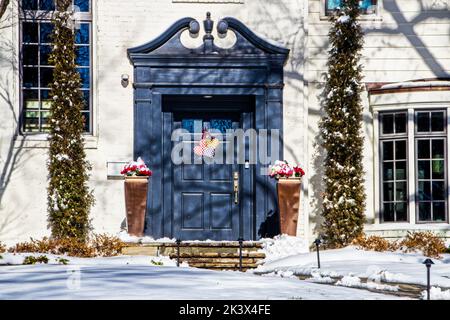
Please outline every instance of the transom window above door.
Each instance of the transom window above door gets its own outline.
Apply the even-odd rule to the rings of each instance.
[[[379,117],[380,182],[380,222],[407,222],[412,220],[417,223],[448,222],[448,174],[446,169],[448,165],[447,146],[447,115],[446,110],[418,110],[411,109],[398,111],[380,112]],[[413,220],[410,215],[411,211],[415,212]]]
[[[378,5],[377,4],[378,0],[360,0],[359,3],[360,9],[362,14],[368,15],[371,14],[377,14],[377,9]],[[342,7],[343,1],[341,0],[325,0],[325,9],[326,15],[331,15],[337,9],[341,7]]]
[[[52,81],[54,67],[47,61],[52,50],[51,35],[53,30],[52,15],[55,9],[55,0],[21,0],[20,13],[20,52],[21,86],[21,114],[22,132],[26,134],[33,133],[46,133],[49,129],[48,121],[51,103],[50,94],[50,85]],[[75,32],[76,60],[77,68],[82,80],[82,91],[85,103],[82,113],[85,126],[85,132],[92,133],[92,57],[91,53],[92,47],[92,25],[91,0],[73,0],[73,4],[78,12],[78,23]]]

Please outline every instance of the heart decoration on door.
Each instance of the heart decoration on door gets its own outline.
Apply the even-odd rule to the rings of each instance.
[[[198,144],[194,148],[194,153],[198,156],[202,156],[210,158],[214,158],[216,148],[220,145],[220,141],[215,137],[213,137],[206,129],[202,129],[202,137]]]

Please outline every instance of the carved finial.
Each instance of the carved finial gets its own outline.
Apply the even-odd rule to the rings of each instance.
[[[207,12],[206,16],[206,20],[203,21],[204,24],[205,34],[203,38],[204,44],[204,49],[205,53],[211,53],[213,49],[214,36],[212,35],[212,31],[214,26],[214,22],[215,21],[211,20],[211,16],[210,12]]]
[[[204,20],[204,26],[206,35],[212,36],[211,35],[213,29],[214,23],[214,22],[215,21],[211,20],[211,13],[209,12],[207,12],[206,16],[206,20]]]

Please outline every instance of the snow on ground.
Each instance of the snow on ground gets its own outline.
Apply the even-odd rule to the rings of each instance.
[[[394,282],[411,284],[426,285],[426,267],[421,263],[427,258],[422,255],[409,253],[363,251],[351,246],[343,249],[320,251],[321,270],[317,268],[317,253],[313,252],[293,255],[277,259],[272,258],[263,265],[259,266],[254,272],[283,276],[287,272],[294,275],[312,276],[311,282],[331,282],[331,277],[344,277],[337,285],[353,287],[362,287],[367,284],[361,284],[360,278],[364,277],[372,282],[366,285],[373,286],[380,282]],[[450,254],[444,254],[442,259],[433,259],[435,264],[431,267],[431,285],[440,287],[444,290],[450,289]],[[395,285],[379,289],[394,291]],[[446,291],[441,296],[450,298],[450,291]]]
[[[19,253],[15,254],[9,253],[1,253],[2,259],[0,259],[0,267],[6,265],[22,265],[25,257],[30,256],[36,257],[43,256],[47,256],[49,265],[61,265],[60,258],[67,260],[67,265],[114,265],[118,266],[131,265],[160,265],[161,263],[165,266],[176,266],[176,261],[164,256],[155,257],[149,256],[124,256],[108,257],[86,258],[69,257],[64,255],[58,255],[38,253]],[[187,267],[187,264],[181,264],[182,267]]]
[[[61,256],[46,255],[52,264],[0,266],[0,299],[172,299],[198,300],[203,299],[340,299],[399,299],[394,296],[379,294],[357,289],[312,283],[291,278],[263,277],[249,273],[204,270],[186,267],[182,268],[174,267],[172,261],[163,260],[164,266],[155,266],[150,260],[160,258],[137,256],[124,256],[109,258],[69,258],[69,265],[57,265],[56,259]],[[19,255],[3,254],[3,260],[19,262],[26,254]]]
[[[264,238],[260,240],[263,244],[263,248],[264,249],[260,250],[266,254],[265,262],[275,261],[288,256],[309,252],[308,242],[304,239],[297,237],[289,236],[284,234],[271,238]]]

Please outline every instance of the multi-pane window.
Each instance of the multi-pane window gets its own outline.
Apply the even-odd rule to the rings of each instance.
[[[377,11],[377,0],[360,0],[359,3],[360,9],[362,14],[375,14]],[[333,13],[333,11],[342,6],[342,0],[325,0],[325,6],[326,14],[329,15]]]
[[[411,119],[414,114],[414,137],[408,137],[408,123],[408,110],[403,111],[387,112],[380,113],[379,119],[380,127],[380,173],[381,181],[380,185],[381,213],[380,218],[382,222],[406,222],[409,218],[409,200],[414,200],[416,214],[415,219],[416,223],[425,222],[445,222],[447,218],[447,172],[446,168],[447,158],[447,143],[446,138],[447,116],[445,110],[415,111],[411,110]],[[415,185],[414,199],[408,199],[408,187],[411,183]],[[408,163],[414,164],[415,169],[408,169]],[[407,159],[411,154],[414,154],[414,159]],[[414,180],[409,183],[409,179],[413,179],[414,175]],[[407,172],[413,172],[410,176]],[[415,150],[409,153],[408,150]]]
[[[446,221],[447,202],[446,187],[447,183],[446,176],[446,113],[443,111],[417,111],[415,115],[416,119],[416,131],[415,135],[416,145],[416,182],[417,194],[416,198],[417,222],[442,222]]]
[[[22,0],[20,16],[21,34],[21,74],[22,128],[24,133],[36,133],[49,131],[48,120],[51,101],[49,96],[53,73],[53,68],[47,60],[52,50],[51,37],[53,26],[51,22],[52,15],[55,9],[55,0]],[[82,90],[85,102],[84,110],[82,111],[86,132],[91,132],[92,95],[91,88],[91,70],[92,66],[91,53],[91,25],[92,21],[90,0],[73,0],[78,19],[76,26],[76,64],[82,80]]]
[[[382,173],[382,209],[383,213],[382,218],[382,222],[398,222],[407,221],[408,217],[408,185],[407,140],[407,112],[394,112],[392,113],[385,113],[381,114],[381,132],[380,136],[381,142],[381,155],[382,163],[381,167]]]

